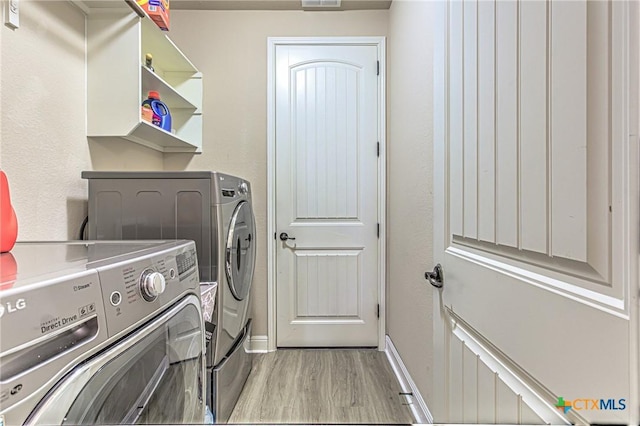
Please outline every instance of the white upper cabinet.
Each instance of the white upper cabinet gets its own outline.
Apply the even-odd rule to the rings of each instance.
[[[148,18],[141,18],[127,9],[92,10],[87,17],[88,73],[87,127],[89,137],[102,138],[123,138],[163,152],[183,152],[200,153],[202,145],[202,75],[183,53],[155,23]],[[150,90],[158,91],[161,99],[170,109],[173,131],[169,132],[142,120],[141,115],[141,104],[147,97]],[[153,57],[153,72],[145,66],[145,56],[149,52]]]

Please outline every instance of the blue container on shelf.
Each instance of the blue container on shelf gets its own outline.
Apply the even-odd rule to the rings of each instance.
[[[151,109],[152,113],[151,123],[171,133],[171,115],[169,109],[166,104],[161,101],[158,91],[149,91],[147,99],[142,104],[142,108],[147,107]]]

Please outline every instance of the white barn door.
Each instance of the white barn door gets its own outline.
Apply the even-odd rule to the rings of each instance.
[[[639,420],[638,377],[638,84],[638,6],[635,2],[573,1],[468,1],[440,2],[437,17],[435,107],[435,260],[444,266],[444,285],[435,298],[435,399],[432,406],[436,422],[469,423],[554,423],[575,422],[637,424]]]

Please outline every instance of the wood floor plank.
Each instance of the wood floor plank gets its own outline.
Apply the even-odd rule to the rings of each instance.
[[[410,424],[413,420],[410,411],[399,396],[400,388],[383,351],[355,349],[282,349],[275,352],[256,355],[253,369],[228,423],[329,423],[374,424]]]

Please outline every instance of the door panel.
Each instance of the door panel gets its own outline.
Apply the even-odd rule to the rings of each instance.
[[[362,315],[360,303],[359,290],[361,286],[360,277],[360,260],[361,250],[346,251],[342,250],[333,252],[329,250],[295,250],[295,275],[297,279],[296,294],[295,298],[297,302],[295,314],[295,318],[311,318],[326,317],[326,319],[351,317],[358,318]]]
[[[544,400],[519,376],[523,374],[506,359],[496,357],[487,346],[483,344],[480,337],[452,312],[449,312],[449,320],[445,327],[447,331],[445,346],[448,353],[449,382],[447,387],[448,403],[446,414],[450,423],[488,424],[557,424],[562,423],[563,419],[554,405]]]
[[[540,29],[546,27],[546,4],[542,2],[522,2],[520,6],[522,15],[527,17],[520,20],[520,33],[522,49],[520,53],[520,66],[521,70],[520,85],[520,164],[522,168],[520,175],[520,221],[522,230],[520,248],[535,253],[547,253],[547,239],[548,235],[547,220],[547,167],[537,167],[547,162],[547,147],[546,140],[547,118],[546,110],[547,100],[546,82],[547,58],[546,54],[547,42],[546,34],[540,34]]]
[[[285,232],[294,239],[279,242],[276,250],[277,266],[277,346],[376,346],[378,342],[376,309],[378,300],[377,205],[378,158],[375,151],[378,139],[377,50],[376,46],[330,45],[278,45],[276,49],[276,233]]]
[[[518,217],[517,183],[518,173],[517,169],[518,159],[517,145],[513,143],[517,136],[517,100],[518,92],[516,84],[517,78],[517,44],[517,2],[495,2],[495,25],[496,29],[495,42],[496,46],[495,57],[496,64],[494,69],[496,85],[496,98],[495,103],[496,119],[496,160],[495,164],[496,186],[495,198],[496,208],[495,216],[496,228],[496,244],[509,247],[517,247]],[[468,174],[461,179],[475,179],[473,175]],[[470,141],[466,140],[462,142],[464,149]],[[462,103],[466,101],[463,96]]]
[[[558,412],[554,421],[633,422],[638,410],[582,409],[578,405],[566,415],[553,407],[558,399],[623,399],[637,403],[637,325],[636,308],[638,251],[637,236],[637,135],[633,135],[636,97],[637,41],[632,38],[630,19],[636,19],[637,9],[632,2],[515,2],[485,2],[466,1],[440,3],[436,67],[436,172],[435,177],[436,199],[435,239],[436,259],[445,269],[445,286],[434,307],[438,310],[436,348],[437,362],[444,371],[435,380],[449,389],[436,403],[436,421],[473,422],[473,412],[498,422],[517,423],[535,416],[547,422],[553,418],[548,407]],[[496,378],[496,413],[481,412],[476,398],[461,398],[479,376],[467,376],[474,355],[452,343],[461,327],[486,349],[488,356],[502,360],[514,378],[536,390],[524,409],[519,401],[524,395],[502,375]]]
[[[295,97],[291,119],[296,131],[292,146],[296,155],[294,179],[296,210],[295,220],[316,219],[336,220],[345,219],[358,219],[358,160],[357,155],[358,139],[355,133],[358,127],[351,125],[358,122],[358,82],[361,70],[349,64],[315,62],[292,68],[291,79],[296,84],[291,88]]]
[[[490,1],[478,2],[478,28],[478,49],[481,54],[477,55],[478,77],[478,171],[477,179],[478,189],[478,241],[496,243],[496,225],[495,221],[496,203],[496,176],[494,172],[496,161],[496,145],[495,140],[496,130],[495,119],[496,115],[495,102],[496,96],[495,89],[496,85],[494,72],[495,56],[495,3]]]
[[[587,138],[587,93],[589,89],[586,83],[588,49],[587,51],[586,2],[578,2],[574,4],[567,2],[557,2],[550,5],[550,24],[552,35],[550,42],[551,69],[550,74],[550,168],[550,191],[551,221],[550,255],[582,262],[587,260],[587,219],[586,151],[585,144],[589,146]],[[601,102],[607,104],[609,100],[605,98],[591,97],[590,102]],[[608,62],[608,58],[601,57],[601,61]],[[606,115],[600,119],[608,120]],[[590,94],[597,95],[592,89]]]

